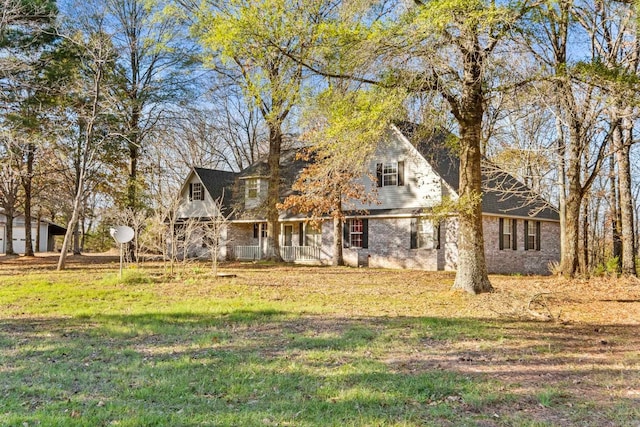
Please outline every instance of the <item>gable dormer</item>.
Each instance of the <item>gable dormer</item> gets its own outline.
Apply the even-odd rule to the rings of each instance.
[[[215,210],[216,203],[221,202],[225,210],[231,201],[231,188],[235,179],[236,173],[227,171],[199,168],[193,168],[182,186],[180,193],[180,204],[178,216],[183,218],[192,217],[206,217],[211,215]]]
[[[264,176],[246,176],[239,179],[244,183],[244,205],[245,209],[250,209],[258,207],[266,200],[268,189],[268,178]]]

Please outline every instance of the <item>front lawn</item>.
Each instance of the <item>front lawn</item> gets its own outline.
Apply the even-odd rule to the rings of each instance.
[[[640,286],[634,282],[607,280],[584,282],[535,277],[491,277],[497,292],[476,297],[450,291],[453,274],[365,269],[276,266],[253,264],[227,266],[222,270],[237,277],[214,280],[206,264],[189,266],[179,277],[167,279],[160,264],[127,269],[123,280],[118,279],[116,263],[77,258],[68,271],[57,273],[50,262],[0,261],[0,426],[148,426],[414,426],[433,425],[456,426],[638,426],[640,422]]]

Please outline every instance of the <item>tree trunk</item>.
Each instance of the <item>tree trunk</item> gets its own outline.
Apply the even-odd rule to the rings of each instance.
[[[137,207],[137,180],[138,162],[139,154],[138,141],[131,141],[128,143],[129,159],[129,166],[127,182],[127,207],[131,209],[135,212]],[[134,133],[130,138],[135,138],[138,133]]]
[[[559,113],[555,120],[558,137],[557,147],[559,163],[558,178],[559,204],[560,236],[560,257],[562,259],[566,250],[564,246],[566,239],[566,190],[565,145],[564,131]]]
[[[334,250],[333,255],[333,259],[332,261],[334,266],[344,266],[343,245],[343,227],[344,221],[342,217],[342,205],[340,200],[340,196],[338,196],[337,208],[337,212],[333,219]]]
[[[78,190],[74,199],[72,216],[68,223],[59,259],[57,266],[58,271],[64,270],[66,263],[67,252],[68,252],[78,221],[82,196],[82,188],[84,185],[84,179],[82,176],[79,181],[81,186]]]
[[[623,121],[623,136],[620,147],[615,147],[618,164],[619,178],[618,182],[619,188],[618,192],[620,199],[620,212],[622,243],[622,274],[636,276],[637,274],[635,262],[635,248],[634,235],[635,233],[633,208],[633,197],[631,187],[630,154],[630,145],[633,141],[633,123],[626,115]]]
[[[268,165],[270,174],[269,179],[267,199],[267,246],[272,250],[267,259],[278,262],[282,262],[282,258],[280,252],[280,244],[279,237],[280,233],[279,226],[279,212],[277,208],[280,197],[280,162],[282,139],[282,133],[280,124],[268,124],[269,130],[269,146]]]
[[[80,219],[79,216],[77,221],[76,221],[73,233],[73,254],[76,255],[81,255],[80,240]]]
[[[13,224],[15,216],[14,210],[5,209],[4,213],[6,218],[6,226],[5,230],[6,234],[6,240],[5,255],[15,255],[15,252],[13,244]]]
[[[31,220],[32,188],[33,168],[35,153],[35,145],[32,143],[27,143],[27,153],[26,174],[23,179],[23,187],[25,194],[24,208],[25,222],[25,256],[34,257],[32,232],[31,225],[32,221]]]
[[[36,220],[37,225],[36,232],[36,240],[35,249],[34,247],[35,252],[40,252],[41,232],[41,222],[42,216],[40,210],[41,209],[38,209],[37,218],[37,222]]]
[[[583,234],[582,249],[582,257],[583,275],[588,276],[590,269],[589,246],[589,201],[588,197],[583,199],[583,208],[584,206],[582,221],[582,230]]]
[[[459,200],[461,204],[459,211],[458,250],[458,258],[457,273],[453,287],[474,294],[493,291],[489,280],[486,266],[482,219],[482,202],[481,153],[482,127],[484,111],[484,100],[483,58],[476,33],[470,37],[474,49],[465,50],[463,60],[464,76],[462,92],[458,104],[452,105],[460,130],[460,163]]]
[[[460,289],[473,294],[492,291],[493,289],[488,277],[485,258],[482,221],[480,151],[480,136],[479,129],[470,129],[464,128],[460,130],[462,135],[460,159],[460,199],[465,204],[461,208],[459,214],[458,247],[458,259],[457,272],[453,288]],[[468,142],[463,146],[462,141]]]
[[[622,252],[622,244],[620,230],[620,223],[618,220],[618,202],[617,191],[618,185],[615,172],[615,160],[613,155],[610,156],[610,174],[609,172],[610,186],[609,202],[610,208],[610,220],[612,236],[612,257],[618,257],[618,268],[621,268]],[[615,147],[616,141],[620,136],[618,131],[615,128],[613,138]]]
[[[570,190],[566,200],[565,227],[565,233],[564,250],[561,269],[564,276],[569,278],[573,278],[579,270],[579,244],[580,214],[581,202],[582,198],[580,194]]]

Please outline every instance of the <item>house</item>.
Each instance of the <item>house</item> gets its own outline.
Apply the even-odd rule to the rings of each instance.
[[[233,199],[231,191],[237,175],[232,172],[193,167],[179,192],[179,203],[175,216],[173,236],[178,242],[176,249],[184,256],[199,257],[207,255],[208,247],[205,240],[207,236],[203,229],[198,229],[192,226],[198,224],[206,226],[216,220],[219,215],[230,216],[229,202]],[[219,248],[219,257],[223,259],[227,258],[227,227],[224,227],[219,236],[222,243]],[[218,207],[222,207],[223,211],[219,211]]]
[[[55,248],[55,236],[65,234],[66,229],[46,220],[42,219],[38,222],[37,218],[32,218],[31,223],[32,231],[32,241],[35,252],[42,252],[53,251]],[[13,220],[13,234],[12,239],[14,252],[18,254],[25,253],[25,219],[24,215],[18,215]],[[6,253],[7,245],[7,218],[4,212],[0,211],[0,253]],[[36,241],[39,235],[39,242]]]
[[[423,137],[417,125],[404,123],[393,126],[367,162],[360,181],[367,192],[376,192],[377,203],[355,204],[345,211],[346,218],[343,233],[343,256],[347,265],[389,268],[406,268],[430,270],[455,270],[457,263],[457,219],[455,215],[435,216],[433,209],[447,200],[456,201],[459,178],[459,160],[448,146],[445,135]],[[560,256],[560,224],[557,210],[514,177],[485,161],[483,165],[483,192],[482,203],[485,250],[488,272],[495,273],[546,274],[550,262],[558,261]],[[242,260],[261,259],[270,250],[266,245],[266,216],[262,208],[267,193],[268,173],[266,162],[260,162],[238,173],[193,169],[183,187],[181,195],[185,217],[207,217],[205,206],[225,192],[224,206],[234,213],[227,225],[224,244],[227,257]],[[280,236],[281,254],[284,261],[330,263],[333,255],[333,224],[328,219],[316,227],[303,216],[283,211],[280,216]],[[296,158],[294,151],[284,152],[281,162],[283,199],[306,163]]]

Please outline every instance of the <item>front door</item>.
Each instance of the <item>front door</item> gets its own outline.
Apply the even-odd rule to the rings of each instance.
[[[292,246],[293,226],[291,225],[285,225],[284,228],[284,246]]]
[[[5,226],[3,225],[1,226],[0,227],[0,253],[4,253],[6,252],[5,243]]]

